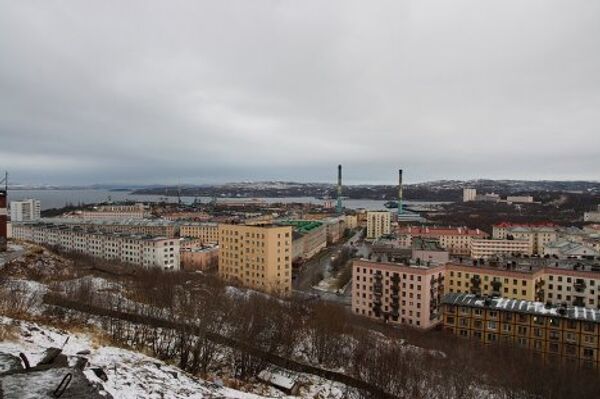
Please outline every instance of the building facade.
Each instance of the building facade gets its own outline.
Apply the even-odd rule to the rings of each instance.
[[[367,233],[366,238],[369,240],[374,240],[391,233],[391,212],[387,211],[367,211]]]
[[[199,238],[203,243],[210,244],[219,244],[219,228],[218,223],[204,222],[187,222],[189,223],[184,223],[179,226],[180,236],[182,237]]]
[[[525,240],[530,242],[532,254],[542,254],[545,245],[557,240],[559,236],[559,231],[558,227],[551,223],[531,224],[515,224],[504,222],[493,226],[492,236],[494,239],[503,240],[510,238],[517,240]]]
[[[220,252],[218,266],[219,275],[225,280],[232,281],[253,289],[283,295],[291,294],[292,262],[292,228],[288,226],[253,226],[226,224],[219,224]]]
[[[124,219],[108,220],[100,219],[84,220],[77,218],[44,218],[39,221],[46,224],[63,225],[67,225],[73,227],[78,227],[84,229],[91,229],[107,233],[120,233],[136,235],[146,235],[172,238],[176,236],[177,228],[176,224],[170,221],[157,219]]]
[[[78,212],[74,216],[88,220],[111,219],[144,219],[146,215],[144,205],[140,203],[136,204],[130,205],[103,205],[99,206],[93,210],[86,210]]]
[[[202,246],[200,247],[180,249],[180,256],[181,268],[186,271],[205,271],[218,266],[219,246]]]
[[[533,249],[531,241],[527,240],[505,239],[475,239],[471,241],[471,258],[478,259],[482,258],[485,259],[493,256],[504,255],[511,255],[516,254],[529,255],[533,255]]]
[[[39,220],[41,216],[41,204],[39,200],[33,199],[29,199],[21,201],[10,201],[10,209],[11,221],[12,223],[19,222],[27,222]]]
[[[464,188],[463,191],[463,202],[466,202],[475,201],[477,196],[477,193],[476,189],[472,188]]]
[[[600,311],[578,307],[549,307],[540,302],[500,298],[483,298],[470,294],[448,294],[443,297],[443,327],[445,331],[463,337],[473,339],[485,344],[501,342],[529,349],[549,360],[561,358],[572,362],[595,368],[599,366],[600,332]]]
[[[319,221],[297,220],[292,220],[290,221],[284,221],[277,223],[283,226],[291,226],[293,230],[292,251],[292,260],[309,259],[325,248],[327,244],[327,230],[325,224]]]
[[[79,253],[107,260],[114,260],[148,268],[156,267],[166,270],[179,270],[180,266],[179,245],[179,239],[112,233],[107,233],[96,230],[70,226],[39,223],[13,224],[13,238],[20,239],[42,245],[54,246],[66,251]]]
[[[439,241],[441,247],[447,250],[452,256],[469,256],[471,249],[471,241],[474,239],[482,239],[488,237],[487,233],[478,229],[471,229],[464,227],[406,226],[398,229],[398,235],[401,245],[410,248],[414,238],[435,239]]]
[[[444,288],[444,265],[435,266],[431,267],[382,262],[373,262],[365,260],[353,261],[352,311],[356,314],[388,322],[392,324],[404,324],[423,329],[431,328],[441,322],[440,303]]]

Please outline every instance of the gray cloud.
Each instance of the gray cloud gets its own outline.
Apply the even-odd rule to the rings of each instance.
[[[391,1],[387,2],[313,1],[188,1],[91,1],[0,1],[0,168],[8,168],[17,181],[45,183],[138,182],[142,183],[185,182],[195,183],[252,179],[333,180],[337,162],[345,164],[347,182],[394,182],[396,168],[405,167],[409,181],[445,178],[560,178],[597,179],[600,174],[600,23],[600,3],[587,1]]]

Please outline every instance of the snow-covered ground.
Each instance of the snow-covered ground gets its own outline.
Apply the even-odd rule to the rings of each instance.
[[[0,328],[4,333],[4,338],[0,343],[0,352],[18,356],[20,352],[25,354],[33,366],[41,359],[45,350],[50,347],[63,348],[63,353],[68,356],[70,363],[74,363],[79,352],[90,361],[84,372],[88,379],[103,386],[104,390],[116,398],[128,399],[135,398],[153,399],[172,398],[176,399],[222,398],[256,399],[267,398],[297,398],[297,396],[287,396],[274,388],[259,384],[248,384],[247,389],[261,394],[250,393],[228,388],[218,384],[192,376],[178,368],[138,352],[112,346],[104,346],[92,335],[82,332],[71,332],[31,322],[15,320],[0,315]],[[325,398],[340,399],[345,397],[344,386],[309,375],[300,375],[302,388],[299,397],[310,398]],[[100,366],[109,378],[106,382],[99,379],[91,369]]]

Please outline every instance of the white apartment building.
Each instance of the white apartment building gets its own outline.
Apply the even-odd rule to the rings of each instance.
[[[545,246],[555,241],[559,238],[559,229],[551,224],[530,225],[526,224],[521,224],[501,223],[493,226],[492,238],[499,240],[504,240],[508,238],[512,238],[516,240],[528,241],[531,246],[531,254],[542,254]]]
[[[41,209],[41,204],[39,200],[33,199],[28,199],[20,201],[10,201],[10,213],[12,222],[26,222],[35,221],[40,219]]]
[[[473,239],[471,242],[471,258],[477,259],[482,258],[486,258],[499,255],[506,255],[517,254],[532,255],[532,247],[530,241],[524,240],[511,240],[507,239],[503,240],[497,239]]]
[[[463,202],[467,202],[474,201],[476,200],[477,194],[476,189],[472,188],[464,188],[463,191]]]
[[[372,240],[380,238],[382,236],[390,234],[391,230],[391,212],[387,211],[367,211],[367,239]]]
[[[144,204],[140,203],[137,203],[132,205],[103,205],[89,211],[82,211],[75,214],[76,217],[80,217],[86,220],[111,219],[145,219],[145,211]]]
[[[42,245],[55,246],[67,251],[76,252],[108,260],[114,260],[148,268],[157,267],[167,270],[180,270],[180,255],[179,240],[175,238],[155,237],[114,233],[106,233],[96,230],[70,226],[39,223],[20,223],[13,225],[13,238],[32,242]]]

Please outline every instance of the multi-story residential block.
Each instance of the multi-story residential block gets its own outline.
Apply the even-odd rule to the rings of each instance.
[[[10,209],[11,221],[12,223],[19,222],[26,222],[39,220],[41,216],[41,204],[39,200],[33,199],[26,199],[28,200],[16,201],[10,201]]]
[[[326,228],[327,242],[329,244],[333,244],[337,242],[343,238],[344,232],[346,227],[343,215],[342,217],[335,217],[323,219],[323,224],[324,222]]]
[[[444,287],[444,265],[428,266],[405,265],[397,263],[379,262],[373,262],[365,260],[353,261],[352,300],[352,309],[354,313],[395,324],[405,324],[424,329],[432,328],[441,321],[440,308],[440,302]]]
[[[477,193],[476,189],[472,188],[464,188],[463,191],[463,202],[466,202],[475,201],[477,196]]]
[[[502,297],[516,299],[577,306],[600,309],[600,262],[593,260],[529,258],[506,258],[498,261],[490,259],[486,265],[451,262],[446,265],[446,293],[467,293]]]
[[[293,227],[292,254],[292,258],[294,261],[300,259],[309,259],[326,247],[327,243],[327,232],[326,225],[319,221],[292,220],[278,222],[279,225],[285,226],[287,225]]]
[[[401,245],[410,248],[414,238],[437,239],[441,247],[449,251],[450,255],[459,256],[470,256],[471,242],[474,239],[482,239],[488,237],[488,234],[478,229],[469,229],[465,227],[452,227],[406,226],[398,229],[398,235]]]
[[[504,222],[493,226],[492,238],[499,240],[503,240],[510,238],[517,240],[525,240],[530,242],[532,254],[542,254],[544,246],[558,239],[559,235],[558,227],[551,223],[525,224],[516,224]]]
[[[387,211],[367,211],[367,233],[366,238],[369,240],[374,240],[391,233],[391,212]]]
[[[70,252],[76,252],[108,260],[117,260],[123,262],[145,267],[159,267],[166,270],[179,270],[180,265],[179,248],[179,239],[114,233],[107,233],[92,229],[88,229],[66,225],[59,225],[40,223],[30,223],[13,225],[13,238],[32,242],[43,245],[54,246]]]
[[[550,307],[540,302],[501,298],[484,298],[471,294],[450,293],[445,295],[442,300],[444,330],[456,335],[473,339],[486,344],[501,342],[533,350],[549,360],[564,359],[587,366],[598,367],[600,363],[599,351],[600,347],[600,310],[596,310],[579,307]]]
[[[180,253],[181,268],[186,271],[204,271],[217,266],[219,254],[219,246],[205,246],[181,248]]]
[[[247,287],[276,294],[287,295],[291,293],[292,231],[291,226],[253,226],[226,224],[219,224],[219,244],[220,248],[219,261],[219,274],[223,279],[236,282]]]
[[[465,263],[453,263],[446,264],[446,293],[470,293],[480,295],[498,296],[515,299],[532,300],[537,299],[536,283],[541,280],[543,274],[540,268],[518,267],[509,262],[507,266],[489,266],[491,265],[484,266]]]
[[[182,237],[199,238],[203,243],[210,244],[219,244],[219,230],[218,223],[202,222],[189,222],[187,223],[183,223],[179,225],[180,236]]]
[[[141,235],[157,236],[170,238],[175,237],[178,228],[174,222],[157,219],[121,219],[107,220],[101,219],[83,220],[79,218],[44,218],[39,221],[46,224],[61,225],[67,225],[73,227],[78,227],[84,229],[91,229],[107,233],[119,233]]]
[[[139,203],[131,205],[103,205],[99,206],[93,210],[86,210],[77,212],[74,216],[88,220],[99,219],[142,219],[146,217],[144,204]]]
[[[353,230],[357,228],[358,226],[358,216],[356,215],[345,215],[344,218],[345,226],[347,229],[351,229]]]
[[[532,203],[535,201],[534,200],[533,196],[507,196],[506,201],[506,202],[511,203]]]
[[[528,240],[504,239],[475,239],[471,241],[471,258],[478,259],[482,258],[485,259],[494,256],[512,255],[516,254],[531,255],[533,254],[532,242]]]

